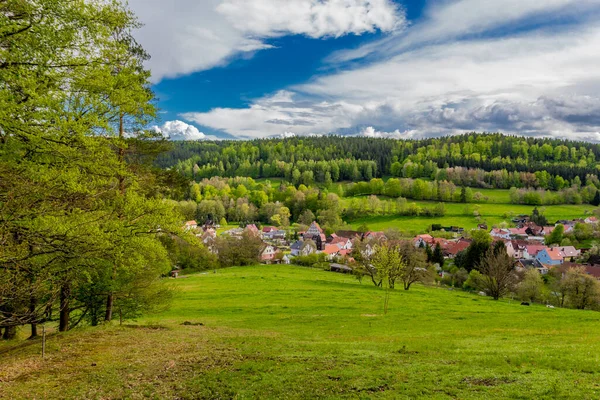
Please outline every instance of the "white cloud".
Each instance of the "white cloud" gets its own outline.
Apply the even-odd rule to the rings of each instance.
[[[293,34],[298,34],[316,38],[342,36],[348,34],[361,34],[377,30],[390,31],[402,25],[405,17],[392,0],[183,0],[167,2],[162,0],[129,0],[130,6],[145,26],[135,35],[153,58],[148,62],[155,81],[188,74],[225,64],[233,57],[273,47],[263,40]]]
[[[444,43],[469,35],[478,34],[501,27],[511,28],[517,25],[524,25],[542,22],[557,14],[564,15],[581,15],[588,10],[598,6],[597,0],[498,0],[491,1],[471,0],[457,0],[441,2],[432,2],[426,10],[422,19],[410,29],[404,31],[393,37],[388,37],[362,46],[356,49],[345,50],[334,53],[329,60],[335,62],[343,62],[362,58],[368,55],[375,55],[383,57],[427,43]]]
[[[225,16],[236,29],[251,35],[264,38],[295,34],[305,35],[314,38],[329,37],[337,37],[351,33],[359,35],[365,32],[372,32],[378,29],[385,31],[391,31],[398,27],[403,21],[396,5],[388,0],[287,0],[283,2],[279,0],[224,0],[216,9]]]
[[[300,99],[296,99],[291,92],[284,91],[254,102],[249,108],[241,109],[217,108],[205,113],[184,113],[181,117],[201,125],[224,131],[240,138],[248,139],[279,135],[286,132],[293,132],[298,135],[319,134],[332,132],[341,127],[351,127],[350,121],[347,117],[358,113],[363,107],[340,102],[332,103],[324,101],[315,102],[311,101],[304,102]]]
[[[597,1],[578,0],[518,1],[523,7],[512,7],[514,0],[499,0],[492,2],[477,2],[473,0],[445,1],[429,9],[429,16],[403,33],[386,40],[382,52],[389,50],[385,57],[373,54],[369,58],[372,63],[354,69],[316,77],[309,82],[256,101],[247,108],[239,109],[219,108],[206,113],[188,113],[185,117],[199,124],[218,129],[239,137],[264,137],[292,131],[298,134],[355,133],[377,136],[422,137],[484,130],[537,136],[546,135],[597,140],[600,127],[600,70],[594,67],[600,63],[600,24],[592,16],[600,13]],[[567,6],[586,11],[590,18],[573,25],[553,30],[541,28],[501,37],[494,35],[472,35],[526,18],[535,21],[540,18],[556,19],[571,11]],[[429,39],[415,47],[409,42],[422,34]],[[361,130],[365,126],[377,126],[380,130]],[[449,19],[442,26],[438,26],[445,18]],[[475,12],[467,12],[470,7],[475,7]]]
[[[373,138],[393,138],[400,139],[404,138],[405,139],[410,138],[416,133],[413,131],[406,131],[402,132],[397,129],[392,132],[385,132],[376,130],[374,127],[370,126],[361,130],[358,134],[358,136]]]
[[[297,136],[295,133],[291,132],[284,132],[284,133],[277,135],[271,136],[272,138],[285,139],[289,138],[293,138]]]
[[[209,139],[206,135],[198,130],[195,126],[190,125],[182,121],[176,120],[166,122],[161,126],[154,126],[153,129],[157,132],[162,134],[166,138],[177,141],[184,140],[198,140]]]

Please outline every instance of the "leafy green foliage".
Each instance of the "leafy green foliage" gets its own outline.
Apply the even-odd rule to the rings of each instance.
[[[58,315],[62,331],[88,318],[95,324],[104,310],[104,319],[111,320],[113,310],[120,309],[122,316],[135,316],[162,297],[159,277],[170,270],[170,261],[158,238],[159,232],[179,232],[181,218],[163,198],[178,191],[173,174],[157,172],[152,159],[167,146],[153,135],[139,130],[155,115],[148,73],[142,66],[147,56],[131,35],[139,25],[129,10],[119,1],[35,1],[7,0],[0,3],[0,143],[0,224],[3,228],[0,232],[0,326],[32,324],[32,337],[36,334],[35,325]],[[125,135],[126,130],[139,133],[128,139]]]

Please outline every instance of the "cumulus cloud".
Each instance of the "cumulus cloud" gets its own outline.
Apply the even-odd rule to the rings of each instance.
[[[393,138],[400,139],[404,138],[404,139],[413,137],[415,133],[414,131],[405,131],[401,132],[400,130],[396,129],[395,131],[391,132],[377,131],[373,126],[369,126],[362,129],[358,134],[358,136],[373,138]]]
[[[364,107],[340,102],[331,103],[326,101],[305,101],[296,97],[291,92],[283,91],[256,101],[248,108],[241,109],[217,108],[205,113],[188,113],[182,114],[182,118],[204,126],[223,131],[243,139],[248,139],[279,135],[285,132],[293,132],[298,135],[321,134],[333,132],[340,127],[351,127],[351,122],[348,117],[359,112]]]
[[[153,57],[149,62],[154,81],[184,75],[222,65],[237,56],[271,48],[265,39],[298,34],[314,38],[337,37],[349,34],[359,35],[366,32],[395,30],[404,23],[404,14],[392,0],[185,0],[177,0],[176,4],[167,5],[164,0],[129,0],[129,4],[144,25],[135,36]]]
[[[224,0],[217,8],[218,12],[225,16],[232,25],[241,32],[264,38],[295,34],[305,35],[314,38],[329,37],[337,37],[348,34],[355,34],[359,35],[365,32],[372,32],[378,29],[385,31],[392,31],[403,22],[403,18],[398,11],[398,7],[392,2],[387,0],[286,0],[284,4],[279,0]]]
[[[166,122],[161,126],[154,126],[153,128],[156,132],[161,133],[164,137],[174,141],[195,140],[200,140],[207,139],[206,135],[198,130],[195,126],[190,125],[182,121],[176,120]]]
[[[247,108],[238,109],[220,108],[204,113],[190,113],[185,116],[194,122],[244,138],[269,136],[292,130],[300,135],[315,133],[347,133],[391,137],[413,137],[436,136],[474,131],[499,131],[536,136],[550,136],[597,140],[600,127],[600,70],[593,67],[600,64],[600,22],[591,16],[600,14],[597,1],[550,0],[546,2],[522,0],[523,8],[511,7],[513,0],[498,0],[494,2],[475,2],[471,0],[456,0],[439,3],[428,11],[429,16],[400,34],[385,40],[393,44],[383,46],[391,52],[384,57],[373,54],[368,57],[371,62],[352,69],[315,77],[307,83],[289,88],[272,96],[257,100]],[[492,31],[504,23],[513,24],[527,18],[536,21],[540,19],[555,20],[573,11],[569,7],[585,12],[590,17],[566,26],[543,25],[509,34],[472,35],[474,33]],[[470,14],[461,16],[470,5],[489,17],[490,21],[480,22]],[[430,40],[415,47],[406,43],[416,40],[414,32],[427,32]],[[453,21],[441,27],[435,26],[443,17]],[[462,35],[455,27],[464,27],[466,35]],[[376,126],[379,130],[364,127]]]

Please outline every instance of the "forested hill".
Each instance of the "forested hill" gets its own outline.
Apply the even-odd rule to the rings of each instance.
[[[322,182],[347,180],[358,181],[389,175],[401,177],[445,179],[446,169],[460,167],[486,174],[488,183],[507,173],[538,173],[539,183],[527,181],[527,175],[521,175],[525,181],[522,186],[552,187],[552,180],[558,176],[570,181],[577,178],[585,184],[591,174],[596,181],[599,168],[600,145],[566,140],[508,136],[500,134],[473,134],[418,140],[402,140],[378,138],[328,136],[320,137],[299,137],[284,139],[264,139],[249,141],[228,141],[176,142],[172,151],[163,155],[157,162],[164,168],[174,167],[188,177],[198,179],[220,176],[247,176],[255,178],[281,177],[293,181],[312,180]]]

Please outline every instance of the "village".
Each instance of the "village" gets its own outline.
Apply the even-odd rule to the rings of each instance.
[[[245,233],[258,238],[263,241],[256,259],[265,264],[293,264],[295,259],[315,255],[328,264],[331,271],[340,272],[352,272],[359,243],[363,259],[373,254],[377,245],[390,240],[383,231],[369,231],[339,230],[328,235],[315,220],[305,230],[295,232],[272,226],[258,227],[254,224],[227,230],[220,234],[242,239]],[[581,267],[589,274],[600,280],[600,256],[593,254],[586,254],[590,249],[580,248],[570,245],[546,245],[547,238],[561,224],[565,234],[571,233],[577,224],[586,224],[595,228],[600,221],[593,215],[584,219],[564,220],[557,221],[554,225],[540,226],[530,220],[529,216],[523,215],[513,220],[517,227],[509,228],[494,227],[490,229],[484,224],[479,225],[478,230],[488,231],[493,243],[502,242],[508,255],[514,259],[516,270],[536,269],[543,276],[555,267],[565,271],[573,267]],[[452,265],[458,254],[467,250],[473,241],[460,227],[442,227],[437,231],[418,235],[411,239],[414,246],[433,250],[439,248],[445,260],[443,265],[435,265],[440,277],[447,275],[444,265]],[[192,231],[211,252],[217,252],[215,244],[218,226],[208,223],[201,226],[195,221],[187,221],[183,230]]]

